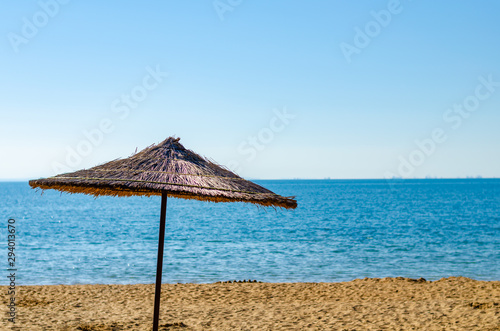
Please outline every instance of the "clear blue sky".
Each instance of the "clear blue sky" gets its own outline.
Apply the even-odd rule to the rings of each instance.
[[[500,176],[500,19],[500,3],[496,1],[434,2],[419,0],[353,2],[349,1],[153,1],[149,2],[41,0],[3,3],[0,15],[0,179],[25,179],[50,176],[63,171],[90,167],[134,152],[175,134],[186,147],[231,167],[246,178],[347,178]]]

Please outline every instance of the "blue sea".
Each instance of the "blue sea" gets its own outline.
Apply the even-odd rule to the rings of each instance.
[[[257,183],[281,195],[296,196],[298,203],[297,210],[276,210],[243,203],[214,203],[168,198],[163,277],[163,283],[208,283],[218,281],[252,279],[267,282],[335,282],[367,277],[423,277],[430,281],[451,276],[463,276],[481,280],[500,280],[500,179],[427,179],[413,180],[258,180]],[[51,190],[43,192],[32,190],[26,182],[1,182],[0,187],[0,227],[4,228],[0,256],[7,277],[7,227],[9,217],[15,219],[17,285],[49,284],[121,284],[154,283],[155,275],[160,205],[160,197],[99,198],[78,194],[70,195]],[[2,286],[7,284],[7,278],[0,277]]]

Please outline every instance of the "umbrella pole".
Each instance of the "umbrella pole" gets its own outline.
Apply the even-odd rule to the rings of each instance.
[[[158,249],[157,266],[156,276],[155,293],[154,310],[153,323],[153,331],[158,331],[159,321],[159,313],[160,303],[161,289],[162,273],[163,259],[164,243],[165,229],[166,217],[167,197],[167,193],[162,193],[160,222],[159,237]]]

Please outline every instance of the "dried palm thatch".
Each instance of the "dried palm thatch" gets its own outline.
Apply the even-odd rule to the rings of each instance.
[[[284,197],[276,194],[252,182],[246,180],[217,164],[183,147],[179,142],[179,138],[170,137],[159,144],[150,146],[126,159],[119,159],[91,168],[43,179],[29,181],[31,188],[54,189],[71,193],[82,193],[97,196],[103,195],[122,196],[144,195],[146,196],[167,194],[167,196],[188,199],[193,199],[216,202],[227,202],[238,201],[291,209],[296,208],[297,203],[294,197]]]

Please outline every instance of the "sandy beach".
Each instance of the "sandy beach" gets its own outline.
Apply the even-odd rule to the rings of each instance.
[[[500,330],[500,281],[478,281],[461,277],[452,277],[432,282],[407,278],[361,279],[339,283],[225,283],[203,284],[163,284],[160,324],[163,330],[413,330]],[[0,321],[1,330],[151,330],[154,285],[83,285],[19,286],[17,297],[17,319],[15,328],[5,317]],[[2,308],[6,317],[7,287],[2,285],[4,296]]]

